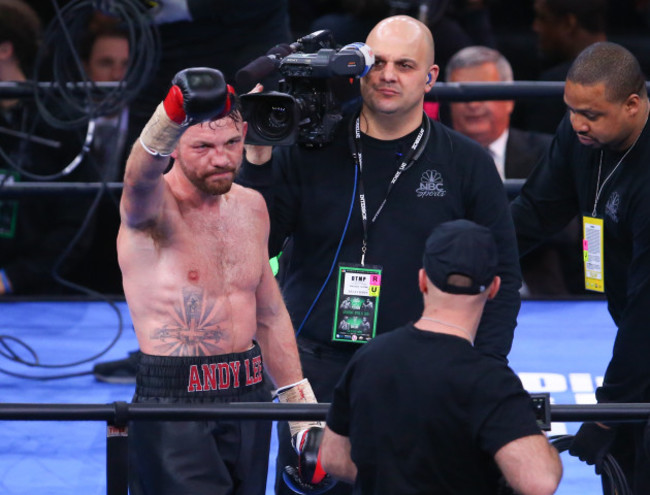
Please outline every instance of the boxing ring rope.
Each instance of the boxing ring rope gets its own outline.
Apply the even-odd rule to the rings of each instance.
[[[43,94],[50,90],[60,88],[59,83],[55,82],[10,81],[0,81],[0,99],[5,98],[9,99],[22,98],[33,98],[36,90]],[[65,88],[70,91],[78,92],[80,94],[84,94],[89,91],[94,95],[102,95],[106,93],[120,88],[124,86],[118,82],[101,81],[97,81],[89,84],[84,82],[69,82],[65,84]]]
[[[0,421],[11,420],[32,421],[103,421],[115,426],[125,425],[129,421],[193,421],[214,419],[271,420],[324,420],[329,407],[328,403],[313,404],[259,403],[196,404],[192,405],[134,403],[118,402],[107,404],[59,404],[37,403],[0,403]],[[551,421],[556,422],[600,421],[611,422],[646,422],[650,417],[650,403],[603,403],[599,404],[550,404]]]
[[[133,404],[119,401],[108,404],[85,404],[11,403],[0,404],[0,421],[102,421],[107,423],[107,495],[124,495],[128,493],[127,479],[128,465],[126,424],[130,421],[162,420],[167,421],[189,421],[223,419],[262,420],[324,420],[330,404],[242,403],[181,405],[175,404]],[[559,98],[563,95],[564,82],[515,81],[502,83],[436,83],[426,97],[426,101],[459,101],[540,98]],[[612,403],[608,404],[550,404],[550,421],[555,422],[601,421],[616,422],[647,422],[650,417],[650,403]],[[107,189],[120,194],[123,184],[119,182],[14,182],[4,184],[0,189],[0,199],[17,199],[23,197],[66,195],[94,195],[101,189]],[[33,83],[0,82],[0,99],[33,97],[34,92]],[[525,179],[506,179],[504,185],[509,198],[514,198],[518,193]],[[110,89],[115,83],[98,84],[99,89]],[[39,90],[47,90],[52,83],[39,83]],[[650,91],[650,81],[647,85]]]
[[[93,196],[97,194],[99,190],[106,188],[109,192],[120,193],[124,184],[120,182],[110,182],[106,183],[96,182],[52,182],[48,183],[20,182],[15,182],[6,184],[0,187],[0,200],[5,199],[9,200],[24,197],[65,195],[86,196]],[[510,199],[514,199],[519,193],[525,179],[505,179],[504,186],[507,194]]]
[[[128,495],[128,431],[126,426],[129,421],[193,421],[223,419],[262,420],[325,420],[329,404],[250,403],[202,404],[186,405],[168,404],[128,403],[120,401],[107,404],[28,404],[12,403],[0,404],[0,420],[69,421],[103,421],[107,423],[106,462],[107,495]],[[650,403],[612,403],[604,404],[549,405],[551,421],[596,421],[619,422],[646,422],[650,416]]]
[[[541,98],[562,98],[564,87],[564,81],[513,81],[509,82],[437,82],[425,96],[425,101],[461,101],[525,99]],[[35,84],[40,92],[58,87],[56,82],[30,82],[0,81],[0,98],[28,98],[34,96]],[[118,88],[120,83],[110,82],[94,82],[90,88],[100,94]],[[70,82],[65,85],[67,89],[79,91],[86,91],[88,87],[84,82]],[[650,80],[645,85],[650,92]]]

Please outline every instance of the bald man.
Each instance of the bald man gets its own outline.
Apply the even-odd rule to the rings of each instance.
[[[495,242],[489,229],[461,219],[444,223],[435,228],[426,243],[418,282],[424,303],[424,312],[417,321],[378,337],[354,356],[335,390],[320,451],[321,462],[331,475],[354,485],[356,494],[465,494],[480,495],[501,493],[498,487],[501,474],[518,495],[550,495],[555,492],[562,473],[558,452],[549,443],[538,427],[530,398],[512,369],[477,352],[472,346],[484,304],[498,293],[500,280],[495,274],[498,256]],[[417,396],[417,411],[394,398]]]
[[[506,362],[520,304],[519,294],[520,278],[514,230],[503,185],[491,158],[479,144],[423,115],[423,101],[438,77],[432,34],[425,25],[407,15],[385,18],[371,30],[366,41],[375,54],[375,64],[361,82],[362,104],[338,126],[332,144],[318,149],[300,146],[271,148],[247,146],[240,182],[264,193],[271,217],[270,252],[274,256],[290,238],[293,245],[281,286],[295,329],[303,368],[320,402],[330,402],[335,385],[354,352],[374,337],[417,319],[424,308],[416,283],[424,243],[433,228],[444,221],[465,218],[489,228],[497,241],[499,254],[498,274],[502,280],[501,292],[488,303],[477,333],[476,346],[481,353]],[[295,466],[288,432],[279,431],[280,445],[276,493],[289,493],[281,475],[286,465]],[[340,482],[331,493],[349,493],[350,487]],[[341,306],[348,296],[351,304]]]

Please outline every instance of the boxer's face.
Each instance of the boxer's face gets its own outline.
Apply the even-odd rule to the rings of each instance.
[[[237,122],[230,117],[225,117],[218,120],[190,126],[181,138],[173,156],[190,182],[201,191],[214,195],[226,194],[230,189],[243,159],[244,139],[247,129],[247,123],[241,121]]]

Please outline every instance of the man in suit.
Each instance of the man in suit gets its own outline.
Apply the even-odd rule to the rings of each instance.
[[[449,105],[449,119],[453,128],[478,142],[487,149],[492,156],[502,179],[525,179],[544,155],[552,139],[551,135],[517,129],[510,125],[512,113],[515,105],[513,99],[484,101],[456,102]],[[565,269],[565,259],[582,254],[579,247],[580,238],[576,223],[561,234],[521,260],[524,283],[523,295],[536,296],[555,296],[568,294],[575,290],[581,290],[582,284],[581,273],[575,275]],[[459,51],[448,62],[445,75],[447,82],[513,82],[513,72],[509,61],[499,51],[483,46],[470,46]],[[581,266],[575,263],[567,266]]]
[[[450,120],[453,128],[478,142],[489,151],[502,178],[526,178],[534,166],[544,154],[551,141],[551,135],[524,131],[510,127],[510,118],[515,106],[513,99],[485,101],[458,102],[450,104]],[[447,66],[446,82],[513,82],[513,72],[509,62],[499,51],[483,46],[471,46],[458,51],[452,58]]]

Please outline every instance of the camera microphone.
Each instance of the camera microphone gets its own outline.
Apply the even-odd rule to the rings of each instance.
[[[267,76],[277,70],[282,59],[288,55],[296,51],[298,47],[296,43],[290,44],[280,44],[276,45],[269,50],[266,55],[257,58],[249,63],[238,71],[235,76],[236,83],[243,87],[250,88]]]

